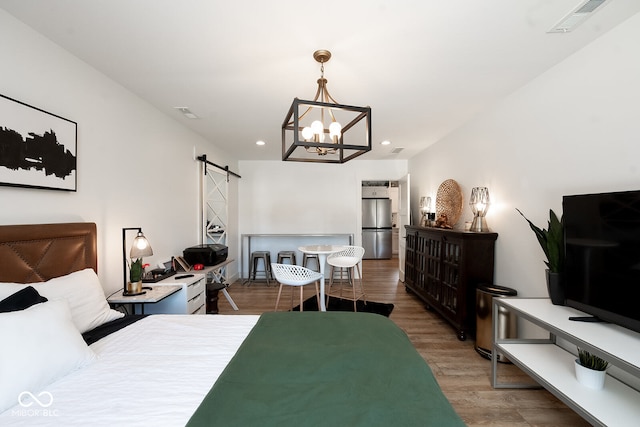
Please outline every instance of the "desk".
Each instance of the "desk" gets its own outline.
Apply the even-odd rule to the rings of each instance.
[[[320,272],[323,276],[320,280],[320,311],[326,311],[325,300],[325,285],[324,270],[326,259],[329,254],[339,252],[345,249],[345,246],[333,245],[310,245],[306,246],[301,246],[298,248],[301,252],[309,254],[314,254],[318,255]]]
[[[123,289],[112,295],[107,298],[108,304],[140,304],[141,310],[141,314],[144,314],[144,304],[153,304],[158,302],[181,290],[181,286],[177,285],[167,285],[163,286],[152,286],[151,289],[142,288],[145,292],[143,294],[132,296],[123,296]]]

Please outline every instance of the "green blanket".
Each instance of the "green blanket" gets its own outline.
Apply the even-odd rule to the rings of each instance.
[[[415,349],[404,332],[386,317],[375,314],[340,312],[279,312],[263,314],[256,325],[189,421],[188,426],[333,426],[465,426],[441,391],[429,367]]]

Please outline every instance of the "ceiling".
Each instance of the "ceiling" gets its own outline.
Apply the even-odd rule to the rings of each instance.
[[[585,0],[326,0],[321,2],[237,0],[0,0],[0,7],[189,128],[243,160],[281,160],[281,125],[294,97],[313,99],[321,69],[311,54],[317,49],[328,49],[334,55],[324,67],[330,93],[341,104],[372,107],[373,150],[359,159],[407,159],[427,147],[640,10],[639,0],[609,0],[573,31],[562,34],[546,32]],[[187,119],[173,107],[188,107],[199,119]],[[256,140],[265,140],[266,146],[256,146]],[[392,141],[390,146],[379,145],[382,140]]]

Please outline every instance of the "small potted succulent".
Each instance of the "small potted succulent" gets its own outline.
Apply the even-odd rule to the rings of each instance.
[[[578,382],[590,388],[599,390],[603,388],[606,376],[606,371],[609,365],[607,361],[593,354],[586,350],[578,348],[578,357],[575,361],[576,377]]]
[[[540,245],[546,256],[545,266],[547,266],[546,275],[548,291],[551,302],[556,305],[564,305],[564,298],[563,277],[565,256],[564,255],[565,248],[564,241],[564,231],[562,219],[557,216],[552,209],[549,210],[549,215],[548,228],[544,229],[540,228],[527,219],[519,209],[516,209],[524,219],[528,222],[530,227],[534,232]]]
[[[136,294],[142,292],[142,280],[144,269],[142,263],[142,257],[135,260],[131,259],[129,267],[130,267],[130,273],[129,275],[130,279],[128,285],[127,292],[131,294]]]

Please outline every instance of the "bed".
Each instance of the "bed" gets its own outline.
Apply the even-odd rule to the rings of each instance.
[[[464,426],[443,394],[429,368],[402,331],[384,316],[365,313],[331,312],[283,312],[255,315],[172,315],[126,316],[108,307],[97,276],[96,225],[89,223],[0,226],[0,425],[57,425],[198,426],[377,425]]]

